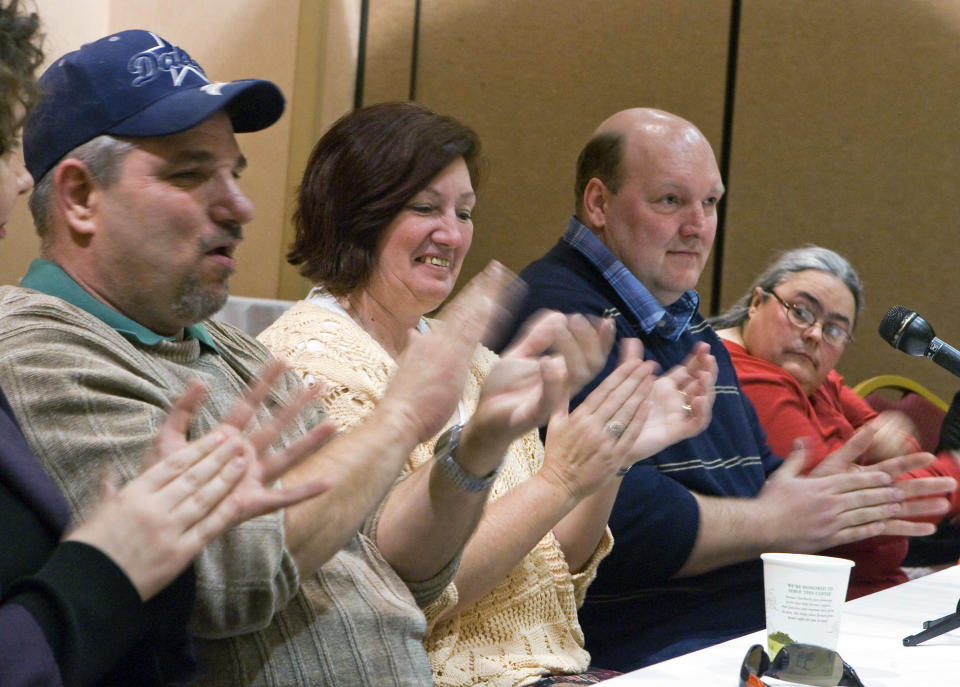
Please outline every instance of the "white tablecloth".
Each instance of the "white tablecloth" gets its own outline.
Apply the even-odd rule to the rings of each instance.
[[[955,566],[947,569],[847,603],[844,608],[838,652],[857,672],[866,687],[913,687],[960,686],[960,629],[940,636],[913,647],[903,647],[902,638],[922,631],[923,621],[939,618],[955,611],[960,597],[960,567]],[[731,687],[736,685],[743,656],[751,645],[757,643],[766,646],[765,633],[761,631],[639,670],[602,683],[611,687],[634,685],[645,687]],[[771,684],[788,684],[775,680],[763,678]]]

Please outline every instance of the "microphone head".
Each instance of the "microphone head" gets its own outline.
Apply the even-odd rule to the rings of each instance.
[[[924,356],[931,342],[935,336],[935,332],[926,320],[913,311],[903,306],[898,305],[891,307],[879,325],[879,333],[882,338],[895,348],[913,356]]]

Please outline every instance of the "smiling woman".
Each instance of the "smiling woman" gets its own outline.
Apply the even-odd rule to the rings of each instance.
[[[609,321],[595,327],[584,318],[552,313],[538,319],[501,358],[480,345],[474,355],[466,390],[448,430],[417,447],[405,463],[404,478],[388,496],[375,527],[375,545],[396,574],[385,578],[404,599],[413,594],[426,615],[425,644],[437,686],[531,684],[542,676],[580,674],[577,684],[596,682],[610,671],[590,671],[576,610],[612,541],[605,525],[620,482],[630,465],[653,448],[646,438],[647,397],[653,387],[652,364],[642,362],[640,347],[626,347],[625,362],[573,414],[553,417],[544,447],[533,424],[507,438],[514,417],[525,407],[497,385],[527,345],[542,351],[552,342],[561,353],[572,390],[594,376],[606,358],[612,332]],[[392,103],[360,109],[344,117],[315,145],[300,190],[296,241],[288,257],[317,286],[259,337],[308,381],[320,380],[329,388],[325,409],[345,429],[362,422],[379,402],[399,356],[415,333],[438,325],[424,316],[439,307],[452,291],[472,240],[479,143],[474,133],[461,123],[411,103]],[[678,422],[653,422],[667,444],[701,430],[709,417],[712,359],[702,351],[682,371],[683,383],[664,375],[663,409],[672,409]],[[433,553],[454,525],[435,519],[434,500],[446,492],[457,514],[476,505],[475,533],[441,559]],[[462,560],[452,582],[431,598],[423,594],[424,580],[434,578],[436,565],[456,565],[462,548]],[[564,335],[543,339],[546,325]],[[565,406],[567,386],[556,400]],[[411,609],[411,620],[422,617],[421,610]]]
[[[850,341],[862,304],[861,280],[846,259],[831,250],[813,245],[785,252],[756,279],[742,298],[725,313],[710,320],[730,353],[741,386],[753,404],[772,451],[786,457],[798,439],[804,439],[807,471],[814,468],[826,455],[843,445],[862,425],[871,424],[880,428],[865,459],[874,461],[919,451],[909,420],[898,412],[877,413],[848,386],[834,369]],[[832,550],[831,554],[855,560],[848,595],[851,599],[907,580],[900,566],[908,549],[905,537],[875,537]],[[925,470],[909,473],[908,477],[941,476],[960,478],[960,465],[950,452],[944,452]],[[960,511],[960,491],[953,492],[949,517]],[[936,522],[945,516],[937,515],[926,519]]]

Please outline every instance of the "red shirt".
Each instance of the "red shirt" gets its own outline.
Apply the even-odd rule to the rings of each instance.
[[[734,364],[740,384],[756,409],[760,423],[767,435],[768,444],[775,454],[785,457],[789,454],[795,439],[804,437],[807,454],[805,470],[810,470],[828,454],[842,446],[861,425],[876,417],[877,413],[849,387],[835,370],[831,370],[823,384],[808,397],[794,377],[777,365],[746,353],[742,346],[727,340],[723,340]],[[831,549],[825,553],[854,560],[856,564],[852,571],[848,595],[851,599],[903,582],[907,579],[900,566],[906,554],[908,543],[905,537],[880,536]],[[901,479],[929,476],[950,476],[960,481],[960,465],[945,451],[929,467],[903,475]],[[951,498],[951,513],[960,512],[960,490],[956,490]],[[913,451],[919,450],[919,445],[914,442]],[[942,516],[931,520],[938,522]]]

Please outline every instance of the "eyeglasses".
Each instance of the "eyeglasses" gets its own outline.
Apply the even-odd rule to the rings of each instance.
[[[807,329],[820,322],[823,341],[829,345],[839,348],[853,341],[853,337],[849,332],[839,325],[819,319],[807,308],[802,305],[787,303],[773,290],[762,289],[773,296],[786,310],[789,321],[794,325],[803,329]]]
[[[769,687],[760,678],[765,675],[778,679],[796,683],[821,687],[864,687],[856,673],[835,651],[814,645],[794,643],[785,646],[778,651],[772,663],[762,645],[753,645],[747,652],[740,670],[740,687]]]

